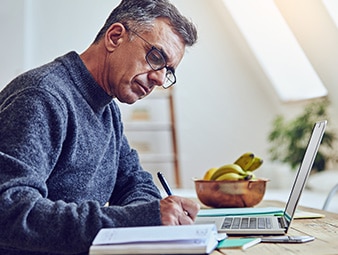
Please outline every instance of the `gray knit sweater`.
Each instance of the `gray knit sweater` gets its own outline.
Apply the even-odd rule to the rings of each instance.
[[[76,52],[71,52],[50,63],[21,75],[4,88],[0,94],[0,255],[63,254],[87,254],[90,245],[98,230],[105,227],[113,227],[147,225],[161,225],[159,206],[160,193],[153,182],[151,175],[142,169],[136,152],[130,148],[124,135],[118,106],[102,89],[94,80]],[[109,200],[110,206],[104,206]]]

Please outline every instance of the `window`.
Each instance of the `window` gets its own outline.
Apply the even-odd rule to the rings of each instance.
[[[303,51],[275,4],[273,0],[222,0],[248,44],[264,72],[270,81],[281,100],[285,102],[294,101],[326,96],[328,92]]]
[[[326,8],[329,14],[333,20],[337,27],[338,27],[338,1],[336,0],[322,0],[324,5]]]

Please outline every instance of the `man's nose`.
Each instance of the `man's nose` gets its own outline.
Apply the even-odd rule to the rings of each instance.
[[[164,68],[156,71],[154,70],[150,71],[149,75],[149,79],[150,79],[153,85],[161,86],[165,83],[166,77],[166,68]]]

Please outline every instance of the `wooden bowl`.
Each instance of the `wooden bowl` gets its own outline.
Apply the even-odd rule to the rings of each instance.
[[[225,181],[194,180],[196,193],[200,201],[206,206],[218,208],[251,207],[258,204],[262,200],[265,193],[267,180],[269,179],[258,179],[256,180],[247,180]]]

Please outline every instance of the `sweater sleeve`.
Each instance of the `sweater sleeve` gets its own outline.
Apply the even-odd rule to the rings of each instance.
[[[127,204],[144,202],[153,200],[155,198],[160,199],[160,194],[157,188],[154,184],[152,177],[150,173],[143,170],[140,164],[138,155],[135,150],[130,148],[126,138],[124,135],[121,149],[121,153],[119,163],[119,170],[117,178],[117,182],[113,193],[110,199],[110,205],[118,204],[121,205],[127,205]]]
[[[121,185],[117,185],[113,193],[112,200],[112,206],[104,207],[94,200],[77,203],[60,200],[54,201],[48,199],[48,193],[47,180],[62,153],[62,141],[66,135],[64,129],[66,117],[59,101],[52,95],[42,91],[34,90],[8,99],[2,103],[0,110],[0,240],[0,249],[15,249],[20,251],[16,254],[36,254],[33,252],[64,254],[73,254],[87,252],[92,241],[99,229],[106,227],[115,227],[135,225],[157,225],[161,224],[159,209],[159,195],[154,188],[149,175],[138,167],[138,161],[136,153],[128,148],[127,141],[123,141],[120,168],[117,178],[121,178]],[[139,175],[134,173],[134,171],[140,171]],[[127,170],[123,173],[122,169]]]

